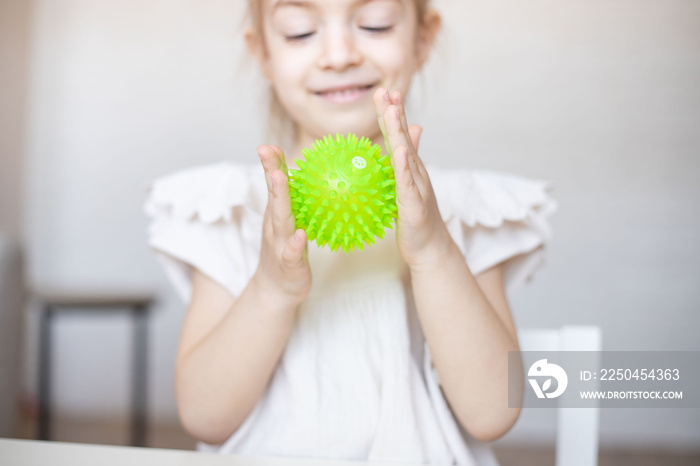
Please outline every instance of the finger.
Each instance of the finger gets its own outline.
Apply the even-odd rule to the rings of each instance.
[[[390,105],[391,105],[389,93],[386,88],[380,88],[373,94],[373,99],[378,118],[382,118],[385,110]]]
[[[272,157],[270,153],[271,151],[270,147],[266,145],[262,145],[257,148],[257,152],[263,168],[266,182],[268,189],[268,203],[270,199],[272,194],[272,187],[271,180],[269,175],[271,170],[271,159]]]
[[[281,148],[275,145],[270,145],[274,152],[276,157],[276,161],[277,167],[285,173],[288,173],[288,170],[284,153]]]
[[[276,213],[278,218],[280,213],[279,204],[275,198],[275,186],[273,183],[273,178],[272,173],[277,170],[287,174],[286,164],[282,150],[278,146],[272,145],[262,145],[258,147],[258,153],[265,172],[266,181],[268,186],[268,204],[266,214],[269,210],[270,222],[270,227],[275,234],[278,225],[273,225],[272,216]],[[282,181],[281,178],[275,178],[279,185]],[[288,193],[288,183],[286,188]]]
[[[273,244],[274,240],[274,235],[272,227],[272,218],[270,208],[271,203],[269,203],[265,211],[263,219],[263,241],[269,244]]]
[[[389,137],[389,143],[393,150],[401,146],[405,146],[408,150],[408,167],[419,184],[423,184],[422,176],[419,169],[418,164],[416,160],[417,156],[412,145],[409,134],[405,132],[401,124],[401,119],[399,113],[399,107],[392,104],[385,113],[385,119],[387,126],[387,130]]]
[[[416,125],[408,126],[403,97],[400,92],[397,91],[391,94],[390,98],[393,104],[397,105],[399,108],[399,114],[401,121],[401,126],[404,132],[408,134],[412,145],[412,151],[409,147],[409,164],[416,174],[424,175],[425,171],[419,156],[418,155],[418,145],[420,134],[423,130],[419,126],[418,138],[414,144],[413,135],[411,132],[411,127]],[[424,183],[418,183],[422,185]]]
[[[409,125],[409,131],[410,137],[416,150],[416,155],[420,143],[420,139],[422,134],[422,128],[418,125]],[[416,159],[417,165],[420,173],[424,178],[428,178],[427,170],[426,170],[421,157],[417,154]]]
[[[268,201],[265,210],[263,220],[263,239],[267,241],[271,240],[272,233],[271,216],[270,212],[272,201],[272,196],[273,188],[267,167],[269,163],[268,162],[269,154],[267,146],[262,145],[257,148],[257,152],[263,168],[268,194]]]
[[[393,148],[397,142],[392,139],[383,125],[387,125],[387,120],[391,120],[391,115],[388,108],[392,105],[397,106],[399,111],[398,120],[401,131],[404,135],[408,134],[408,144],[405,138],[399,142],[404,143],[407,147],[407,159],[408,167],[412,173],[411,183],[417,184],[420,193],[427,193],[427,188],[430,184],[426,169],[417,153],[417,149],[419,145],[422,132],[422,128],[417,125],[407,126],[407,122],[402,99],[400,92],[390,93],[383,88],[375,92],[374,99],[377,110],[383,109],[384,113],[379,118],[387,149],[387,153],[391,156],[392,164],[394,166]]]
[[[390,157],[391,155],[391,149],[389,143],[388,134],[386,129],[386,125],[384,117],[386,110],[390,105],[390,98],[388,90],[384,88],[379,88],[375,93],[373,97],[375,107],[377,114],[378,121],[380,129],[384,138],[385,146],[385,150]]]
[[[420,137],[423,129],[416,125],[408,126],[406,117],[403,97],[399,91],[390,94],[391,103],[399,107],[399,115],[401,122],[401,127],[404,132],[408,134],[412,144],[409,148],[408,159],[409,166],[413,173],[416,181],[422,193],[426,192],[427,185],[429,184],[427,172],[417,151]],[[417,136],[414,142],[414,133],[410,133],[413,126],[419,128]]]
[[[286,173],[287,169],[286,163],[283,151],[278,146],[272,145],[260,145],[257,150],[257,151],[269,182],[269,175],[273,170],[278,169]]]
[[[393,104],[398,106],[399,110],[399,116],[401,124],[402,130],[407,134],[409,134],[409,127],[407,123],[407,118],[405,113],[405,109],[403,101],[403,97],[399,91],[395,91],[395,92],[391,94],[390,98]],[[417,152],[417,148],[414,146],[411,147]]]
[[[284,261],[289,264],[293,264],[298,262],[302,259],[307,243],[307,237],[306,232],[302,229],[297,229],[296,231],[288,241],[282,255]]]
[[[419,147],[420,139],[422,132],[422,127],[414,124],[409,126],[408,131],[414,148],[417,152]]]
[[[288,181],[287,175],[277,168],[270,173],[273,188],[272,195],[269,207],[270,207],[271,220],[273,232],[275,236],[287,238],[293,234],[295,229],[295,220],[292,212]]]
[[[422,202],[422,196],[412,172],[411,172],[408,161],[408,155],[409,149],[405,146],[399,146],[395,152],[395,173],[397,196],[397,202],[399,209],[399,216],[401,217],[404,208],[409,208],[413,205],[414,206]]]
[[[383,115],[386,127],[388,139],[388,145],[391,147],[392,151],[396,150],[400,145],[412,146],[408,134],[405,133],[401,125],[398,106],[391,104],[385,111]]]

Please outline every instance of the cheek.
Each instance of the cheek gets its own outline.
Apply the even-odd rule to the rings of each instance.
[[[300,53],[296,50],[295,53],[280,51],[281,52],[271,57],[273,79],[275,87],[303,86],[306,81],[306,77],[312,58],[309,53]]]
[[[271,84],[276,94],[279,101],[286,111],[291,115],[293,119],[298,120],[300,116],[300,109],[304,108],[305,101],[306,97],[305,92],[306,75],[308,68],[304,54],[297,51],[292,53],[280,47],[270,57],[272,68]]]
[[[387,79],[396,80],[403,82],[412,76],[415,65],[415,61],[413,47],[406,47],[407,41],[397,41],[375,42],[366,48],[366,53],[383,73]]]

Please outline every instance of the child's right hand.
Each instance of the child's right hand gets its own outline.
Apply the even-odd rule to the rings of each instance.
[[[257,151],[262,163],[268,188],[268,202],[263,221],[263,231],[259,264],[253,278],[259,284],[264,295],[279,298],[281,305],[291,304],[295,307],[305,299],[311,289],[311,273],[306,252],[307,239],[306,232],[301,229],[295,230],[295,218],[292,212],[287,173],[288,171],[283,151],[279,147],[272,145],[260,145]]]

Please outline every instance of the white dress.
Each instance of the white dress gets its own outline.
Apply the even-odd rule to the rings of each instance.
[[[308,252],[313,278],[311,293],[299,308],[288,344],[262,397],[237,431],[220,445],[198,444],[198,450],[266,456],[285,456],[372,461],[394,461],[441,465],[499,465],[489,445],[474,438],[456,421],[444,397],[413,304],[406,266],[399,256],[393,230],[388,230],[384,239],[362,251],[333,253],[310,242]],[[148,242],[184,303],[188,303],[191,295],[191,265],[197,268],[238,297],[256,269],[261,242],[262,218],[268,197],[262,167],[224,162],[178,172],[153,181],[144,208],[151,219]],[[550,183],[486,170],[440,170],[427,166],[444,221],[474,275],[517,255],[506,268],[505,283],[508,295],[525,282],[544,261],[544,247],[551,237],[548,218],[558,207],[548,193]]]

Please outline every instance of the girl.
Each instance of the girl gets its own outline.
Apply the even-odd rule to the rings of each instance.
[[[508,406],[507,354],[520,348],[506,295],[529,278],[543,260],[543,247],[550,237],[547,218],[557,206],[546,192],[547,183],[488,171],[427,169],[418,153],[421,127],[408,125],[403,103],[414,73],[425,63],[441,25],[440,15],[423,0],[249,0],[251,23],[245,34],[247,45],[271,87],[274,100],[293,126],[293,144],[288,152],[270,144],[258,147],[259,165],[219,164],[191,169],[158,179],[152,185],[145,211],[152,216],[148,240],[187,306],[176,363],[176,392],[180,419],[185,429],[199,440],[199,450],[270,456],[274,455],[439,464],[488,465],[498,464],[487,443],[504,435],[516,421],[520,410]],[[395,173],[398,215],[395,231],[369,248],[347,254],[307,245],[305,231],[295,228],[289,199],[288,168],[314,140],[336,132],[368,137],[391,156]]]

